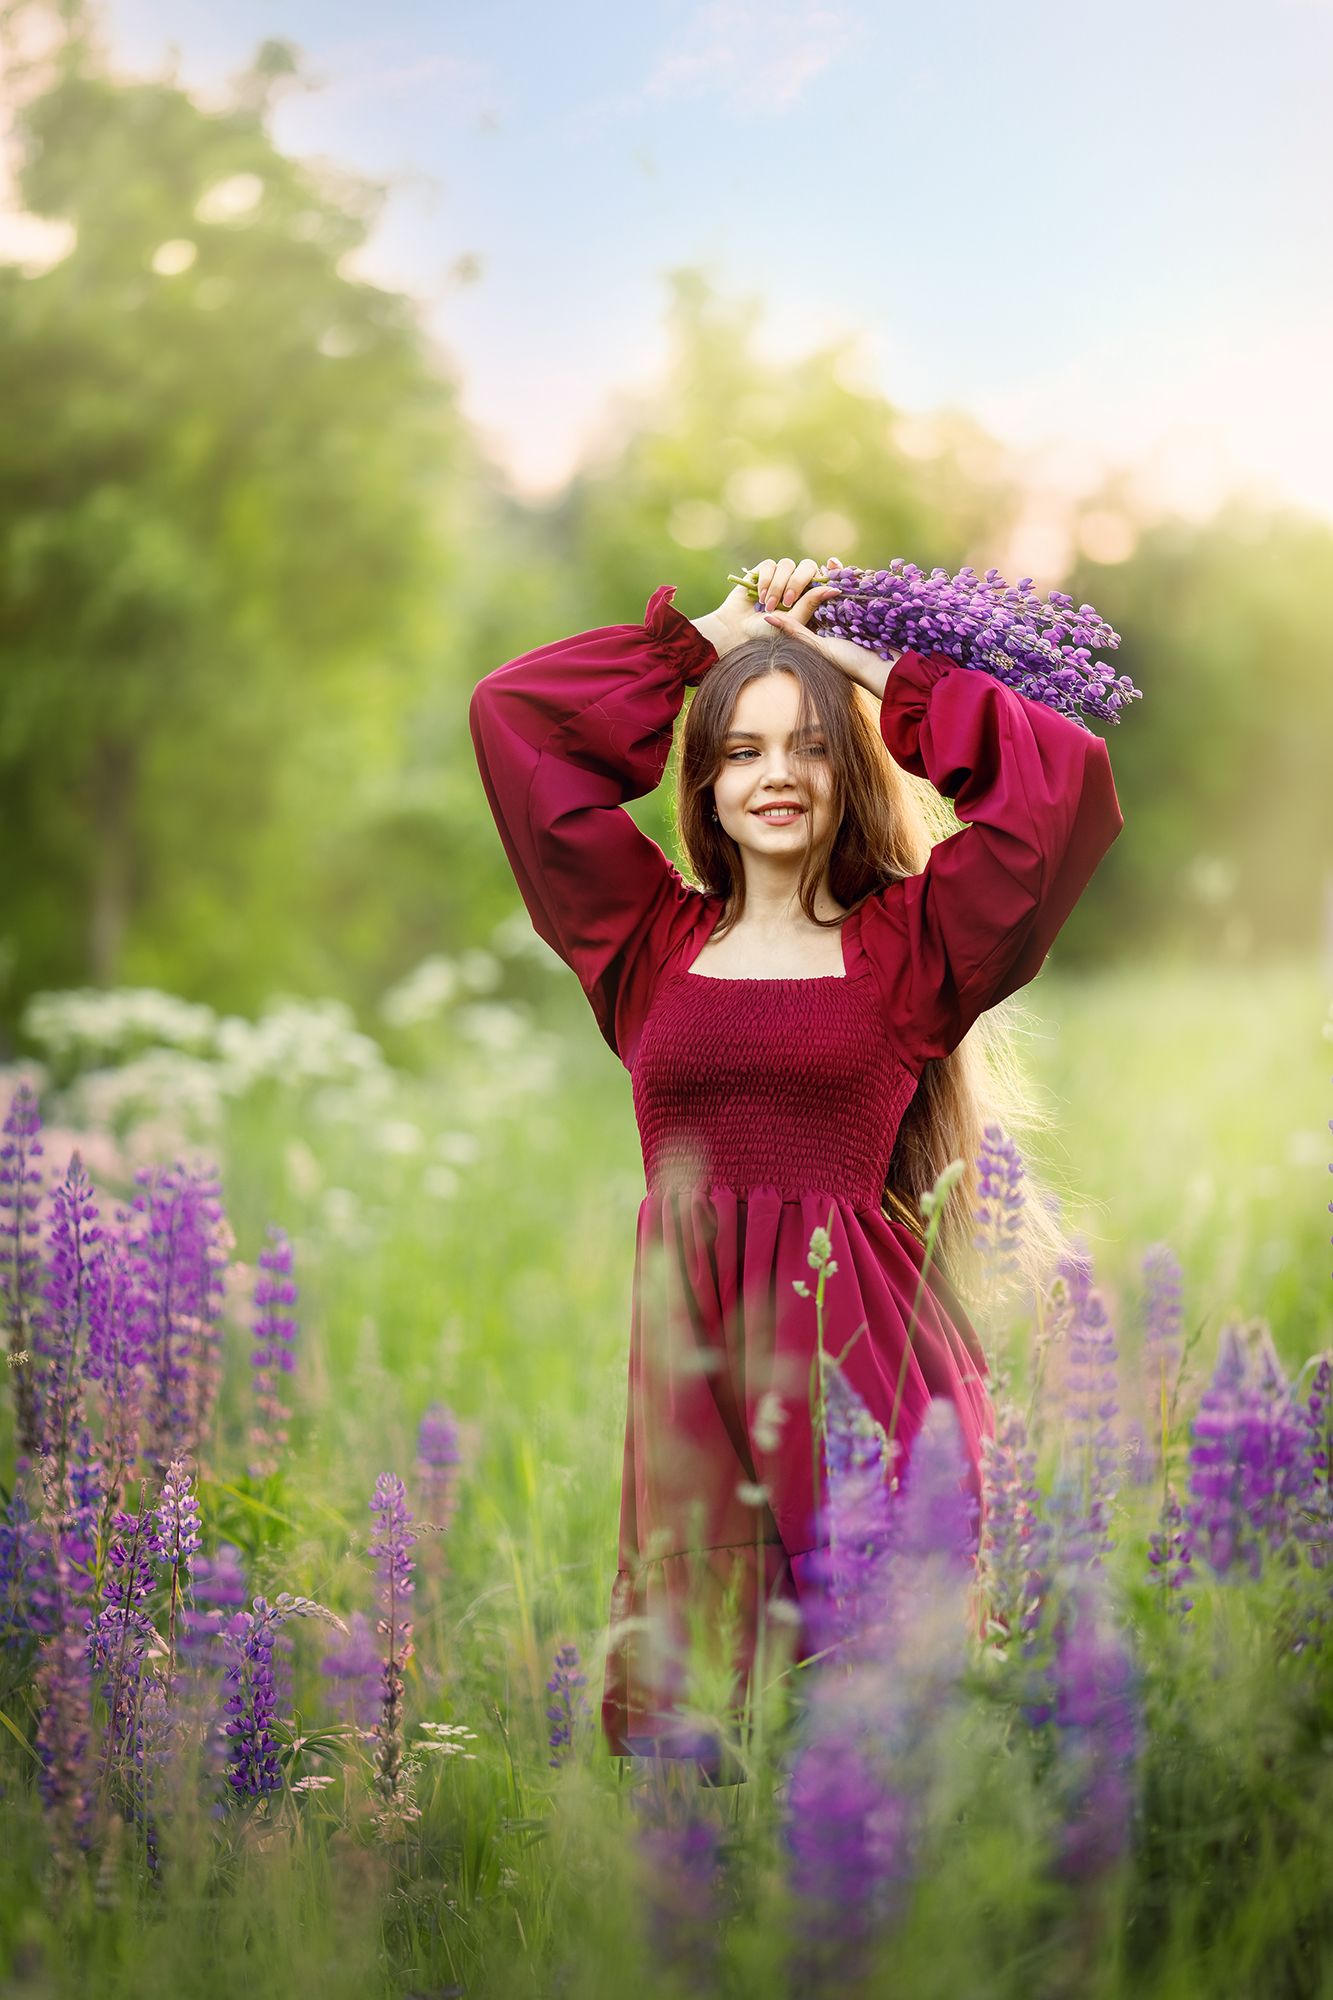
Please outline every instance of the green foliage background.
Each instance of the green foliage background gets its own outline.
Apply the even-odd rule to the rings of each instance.
[[[466,699],[477,677],[523,649],[576,629],[638,619],[653,587],[674,580],[687,613],[712,608],[735,565],[805,548],[807,525],[837,513],[854,528],[843,559],[988,567],[1024,500],[999,447],[963,412],[944,413],[948,449],[926,462],[900,449],[891,401],[855,385],[836,345],[781,371],[755,357],[756,301],[725,301],[692,269],[670,275],[670,380],[650,404],[621,401],[604,449],[550,503],[522,504],[468,430],[447,356],[436,351],[409,302],[352,276],[346,261],[370,230],[383,190],[283,156],[268,135],[269,108],[296,58],[266,44],[225,112],[206,111],[172,83],[116,79],[77,14],[63,53],[40,70],[8,64],[25,207],[75,227],[73,250],[41,273],[0,267],[0,357],[13,411],[0,450],[0,1051],[33,991],[88,982],[150,984],[249,1011],[275,990],[339,995],[359,1008],[429,951],[479,942],[516,900],[472,762]],[[1333,834],[1333,677],[1323,596],[1331,529],[1295,512],[1261,514],[1236,502],[1206,524],[1145,523],[1131,559],[1036,580],[1095,603],[1124,637],[1117,661],[1146,693],[1112,741],[1127,827],[1057,948],[1068,967],[1105,965],[1148,951],[1251,963],[1279,947],[1310,955],[1326,930]],[[642,825],[670,845],[667,799],[635,806]],[[259,197],[230,213],[216,201],[240,176]],[[1111,489],[1086,504],[1130,509]]]

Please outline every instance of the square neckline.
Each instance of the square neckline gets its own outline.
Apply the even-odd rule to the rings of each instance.
[[[853,978],[853,973],[848,948],[848,929],[859,911],[859,904],[846,914],[839,928],[839,937],[843,968],[840,973],[812,975],[735,976],[731,977],[695,972],[693,968],[721,919],[725,904],[719,896],[716,912],[696,947],[680,970],[680,977],[692,977],[722,985],[782,985],[839,982]]]

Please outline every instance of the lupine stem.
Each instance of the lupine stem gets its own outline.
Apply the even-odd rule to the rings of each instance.
[[[887,1437],[887,1449],[891,1455],[897,1425],[909,1354],[913,1351],[913,1341],[925,1292],[928,1272],[932,1264],[942,1219],[945,1199],[965,1171],[965,1162],[960,1159],[949,1162],[937,1177],[932,1187],[921,1197],[921,1208],[927,1219],[924,1253],[905,1339]]]
[[[824,1382],[826,1360],[823,1339],[823,1304],[826,1285],[831,1266],[831,1234],[835,1207],[831,1203],[828,1220],[823,1232],[828,1248],[813,1239],[808,1261],[817,1271],[815,1294],[816,1322],[816,1353],[812,1362],[808,1398],[812,1438],[812,1492],[817,1515],[821,1490],[821,1449],[826,1459],[827,1413]],[[808,1297],[808,1290],[802,1283],[796,1289]]]

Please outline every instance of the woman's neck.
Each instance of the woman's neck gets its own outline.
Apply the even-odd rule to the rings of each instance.
[[[776,936],[792,929],[805,927],[808,921],[800,905],[798,894],[799,874],[788,869],[775,869],[752,865],[746,868],[744,913],[740,921],[757,932]],[[845,911],[832,894],[826,876],[817,889],[814,904],[816,917],[825,920],[843,915]]]

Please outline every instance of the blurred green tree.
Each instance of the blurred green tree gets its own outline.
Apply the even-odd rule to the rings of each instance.
[[[611,401],[599,442],[553,500],[524,504],[489,463],[460,415],[448,361],[428,339],[412,302],[358,279],[356,262],[385,190],[277,152],[267,129],[275,94],[301,82],[296,51],[267,42],[220,111],[206,109],[173,83],[113,77],[77,0],[0,6],[0,29],[37,16],[58,27],[52,54],[6,67],[23,204],[70,229],[72,248],[45,267],[0,266],[0,351],[14,415],[0,441],[0,1027],[37,986],[128,979],[247,1009],[275,988],[339,994],[362,1007],[425,953],[480,941],[517,900],[473,765],[465,711],[472,682],[521,650],[596,624],[637,620],[653,587],[674,580],[686,614],[717,604],[728,572],[770,553],[984,568],[1022,541],[1023,481],[1009,454],[964,411],[904,412],[861,376],[853,342],[835,342],[788,363],[761,354],[759,300],[723,298],[702,270],[668,273],[669,370],[655,389]],[[1063,965],[1149,945],[1236,955],[1315,940],[1333,852],[1333,679],[1321,590],[1330,530],[1298,515],[1232,507],[1210,522],[1143,525],[1114,481],[1085,504],[1129,519],[1139,539],[1128,561],[1078,561],[1062,587],[1095,603],[1124,636],[1120,658],[1146,697],[1109,736],[1129,824],[1059,942]],[[670,850],[669,784],[632,811]]]
[[[1096,949],[1107,956],[1126,943],[1193,960],[1209,957],[1244,961],[1274,948],[1333,954],[1326,897],[1333,882],[1333,645],[1322,600],[1322,580],[1333,568],[1333,534],[1325,523],[1292,509],[1269,509],[1235,495],[1202,524],[1168,518],[1142,530],[1130,561],[1106,568],[1082,561],[1065,584],[1077,603],[1090,598],[1122,635],[1121,657],[1145,698],[1109,736],[1127,829],[1099,872]],[[1114,489],[1089,506],[1120,505]]]
[[[15,413],[0,441],[0,642],[6,655],[0,725],[1,934],[11,957],[6,1015],[39,984],[150,978],[236,1006],[278,985],[339,989],[359,953],[392,955],[390,898],[348,895],[334,857],[390,796],[407,715],[445,642],[444,563],[461,489],[479,477],[451,384],[407,300],[358,279],[349,261],[365,238],[383,190],[283,157],[265,129],[272,92],[298,65],[283,44],[266,44],[225,110],[208,112],[172,83],[116,80],[79,14],[37,77],[11,68],[21,199],[31,213],[73,225],[73,249],[46,269],[0,268],[0,358]]]

